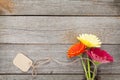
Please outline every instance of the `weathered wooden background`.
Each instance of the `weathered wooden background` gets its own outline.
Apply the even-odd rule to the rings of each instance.
[[[115,59],[114,63],[108,64],[104,64],[99,67],[98,74],[98,80],[120,80],[120,0],[14,0],[15,4],[15,9],[14,13],[10,14],[11,13],[1,12],[0,15],[0,69],[0,80],[32,80],[31,74],[30,70],[28,73],[22,73],[19,69],[14,66],[12,62],[17,53],[22,52],[28,56],[34,61],[40,59],[40,58],[51,57],[55,58],[61,61],[72,61],[69,59],[67,59],[66,54],[67,51],[69,46],[74,43],[77,42],[76,37],[78,34],[83,33],[91,33],[95,34],[100,37],[103,42],[102,48],[107,50]],[[81,64],[76,64],[69,66],[65,66],[59,65],[54,62],[51,62],[51,63],[40,67],[38,70],[38,75],[36,79],[34,80],[82,80],[84,79],[84,75]]]

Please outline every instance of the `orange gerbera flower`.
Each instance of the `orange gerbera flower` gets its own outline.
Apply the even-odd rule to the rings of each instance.
[[[78,42],[78,43],[75,44],[70,47],[68,51],[68,55],[66,55],[70,58],[77,56],[81,54],[85,51],[86,47],[83,43]]]

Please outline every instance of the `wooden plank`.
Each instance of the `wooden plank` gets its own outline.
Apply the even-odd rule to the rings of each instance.
[[[0,43],[31,43],[48,44],[57,44],[55,43],[64,44],[69,44],[77,42],[76,36],[81,33],[89,33],[96,34],[101,39],[104,44],[120,44],[120,18],[116,17],[47,17],[35,16],[37,17],[31,16],[19,16],[10,17],[6,16],[6,17],[1,16],[0,19]]]
[[[114,59],[114,62],[109,64],[103,64],[99,66],[99,70],[98,70],[100,74],[119,74],[120,72],[120,60],[119,56],[120,52],[119,47],[120,45],[112,46],[114,45],[108,45],[110,46],[106,45],[103,47],[108,48],[106,50],[113,55]]]
[[[12,62],[14,57],[15,57],[17,53],[22,52],[34,61],[35,61],[42,58],[50,57],[58,60],[64,62],[70,62],[75,59],[77,58],[72,59],[68,59],[66,56],[68,48],[71,45],[17,45],[1,44],[0,47],[0,64],[1,62],[0,69],[0,74],[7,74],[11,73],[14,74],[12,73],[18,74],[16,73],[24,74],[26,73],[22,73],[19,69],[14,66]],[[51,62],[45,65],[39,67],[38,70],[38,74],[83,74],[83,72],[82,65],[78,62],[77,62],[72,65],[65,65],[57,64],[56,62],[52,61]],[[101,73],[120,73],[120,67],[119,60],[118,62],[120,55],[119,57],[120,48],[119,50],[120,45],[103,45],[102,48],[106,50],[113,56],[114,56],[115,59],[114,63],[105,65],[102,65],[102,68],[101,66],[99,70],[100,72]],[[30,71],[27,73],[25,74],[29,74],[32,72]]]
[[[84,80],[84,79],[83,75],[37,75],[36,79],[34,80]],[[0,75],[0,80],[9,80],[7,79],[12,80],[33,80],[31,75]],[[97,79],[98,80],[119,80],[120,79],[120,75],[99,75]]]
[[[7,14],[1,13],[3,15],[120,15],[120,1],[118,0],[26,0],[28,1],[24,0],[14,0],[15,5],[15,9],[13,14],[11,14],[5,13]]]
[[[101,80],[120,80],[120,75],[101,75],[101,77],[100,75],[98,79]]]
[[[68,46],[69,45],[6,45],[2,44],[4,45],[0,45],[0,64],[1,62],[0,69],[0,73],[21,73],[21,71],[17,68],[14,66],[12,62],[14,57],[18,54],[17,53],[21,52],[28,56],[30,58],[34,61],[35,61],[42,58],[50,57],[56,59],[60,61],[67,62],[71,62],[71,61],[69,58],[68,60],[66,54]],[[65,65],[58,64],[55,62],[51,61],[51,62],[45,65],[39,67],[38,69],[38,73],[41,74],[47,74],[62,73],[60,74],[65,73],[82,73],[83,69],[82,71],[82,67],[80,63],[79,62],[73,65],[76,65],[74,66],[72,65],[68,66],[63,66]],[[31,71],[27,72],[30,73],[31,73]]]
[[[0,75],[0,80],[82,80],[83,78],[83,76],[81,75],[39,75],[34,79],[32,79],[32,76],[28,75]]]

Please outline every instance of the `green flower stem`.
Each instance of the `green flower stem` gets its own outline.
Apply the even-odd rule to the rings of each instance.
[[[95,77],[97,73],[97,68],[99,64],[95,64],[94,62],[95,65],[92,78],[94,80]]]
[[[82,63],[83,68],[85,72],[85,77],[86,75],[87,80],[89,80],[89,78],[87,72],[86,66],[82,58],[82,56],[80,56]]]
[[[92,79],[94,80],[94,79],[96,75],[93,73],[93,75]]]
[[[90,71],[91,73],[90,68],[90,63],[89,59],[87,59],[87,63],[88,73],[88,77],[91,78],[91,74]],[[87,57],[88,57],[88,56],[87,55]]]
[[[96,71],[95,68],[92,76],[92,79],[94,80],[94,79],[96,75]]]

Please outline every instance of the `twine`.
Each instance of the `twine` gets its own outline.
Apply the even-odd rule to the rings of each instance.
[[[40,59],[34,62],[31,67],[32,67],[32,76],[33,78],[36,78],[37,75],[37,69],[38,69],[39,65],[44,65],[44,64],[50,63],[52,61],[56,62],[57,64],[60,64],[65,66],[72,65],[75,63],[79,61],[80,62],[80,58],[78,58],[71,62],[62,62],[56,59],[58,59],[50,58],[51,57],[43,58],[43,59]],[[95,69],[96,69],[96,67],[95,64],[89,59],[90,62],[92,62],[92,64],[94,65]],[[81,58],[85,60],[87,60],[88,58]],[[41,61],[43,61],[42,63]],[[94,70],[97,71],[97,70]],[[41,63],[40,62],[41,62]],[[92,72],[93,73],[93,72]]]

